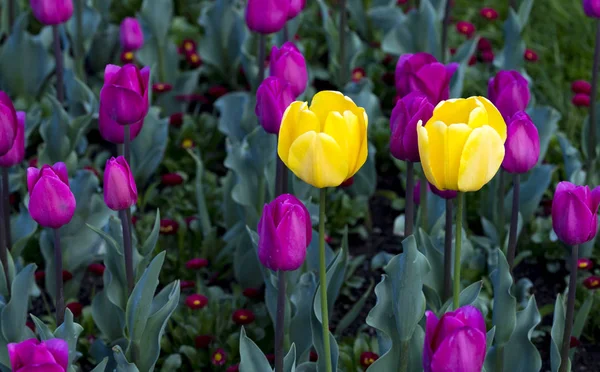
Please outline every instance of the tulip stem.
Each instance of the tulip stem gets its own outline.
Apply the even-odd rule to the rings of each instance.
[[[279,269],[278,274],[278,291],[277,306],[276,323],[275,346],[275,372],[283,372],[284,362],[284,339],[285,317],[286,295],[286,280],[285,271]]]
[[[414,202],[413,198],[414,188],[414,166],[413,162],[408,161],[407,164],[406,178],[405,207],[405,218],[404,237],[407,237],[413,234],[414,220]]]
[[[52,25],[53,35],[53,42],[54,54],[56,62],[56,84],[57,98],[60,103],[63,104],[65,99],[64,92],[64,63],[60,40],[59,25]]]
[[[10,294],[10,282],[8,263],[8,257],[6,239],[6,229],[4,221],[0,221],[0,261],[2,264],[6,282],[7,284],[7,288]],[[4,210],[5,208],[4,203],[0,203],[0,218],[5,219]],[[0,183],[0,200],[4,200],[4,193],[6,192]]]
[[[459,305],[460,287],[461,255],[462,231],[462,227],[464,196],[463,192],[457,192],[457,203],[456,224],[455,241],[454,264],[453,291],[453,303],[454,309],[458,309]]]
[[[579,246],[575,244],[572,248],[571,261],[571,267],[570,272],[566,315],[561,352],[561,362],[559,372],[567,372],[569,363],[569,353],[571,336],[572,332],[574,313],[576,289],[577,285],[578,253]]]
[[[517,241],[517,232],[519,209],[520,180],[519,175],[515,173],[513,176],[513,195],[511,217],[511,221],[507,254],[507,259],[510,271],[512,273],[516,251]]]
[[[499,171],[497,195],[497,206],[498,226],[498,230],[499,246],[503,247],[504,243],[505,223],[504,199],[504,172],[501,168]]]
[[[428,200],[427,190],[428,182],[424,174],[420,183],[420,210],[421,212],[420,217],[421,221],[420,226],[423,230],[428,231],[428,219],[427,198]]]
[[[594,51],[591,90],[591,102],[589,116],[589,123],[588,127],[589,131],[588,140],[588,145],[587,168],[586,166],[587,173],[586,177],[588,182],[589,183],[594,172],[594,163],[596,155],[596,113],[597,90],[598,84],[598,71],[600,67],[600,20],[596,20],[596,26],[595,47]]]
[[[453,204],[452,199],[447,199],[446,202],[445,230],[444,260],[444,301],[448,300],[452,295],[452,275],[451,271],[452,267],[452,231],[453,223],[452,219],[453,215]]]
[[[347,21],[346,4],[346,0],[340,0],[339,3],[340,11],[339,34],[339,59],[340,67],[339,65],[340,75],[340,87],[343,87],[346,81],[348,74],[346,70],[346,25]]]
[[[122,225],[123,235],[124,254],[126,274],[129,295],[133,291],[134,285],[133,255],[132,248],[132,241],[131,226],[130,227],[131,220],[129,207],[128,209],[122,210],[119,213]]]
[[[77,76],[81,81],[85,82],[85,71],[84,64],[85,56],[83,40],[83,14],[84,4],[83,0],[76,0],[74,3],[75,11],[76,33],[74,51],[76,66],[76,70]]]
[[[496,351],[496,367],[495,371],[498,372],[503,372],[504,370],[504,345],[500,346],[497,346]]]
[[[8,251],[12,250],[11,249],[12,241],[11,232],[10,209],[10,197],[9,176],[8,167],[2,167],[2,187],[4,191],[2,195],[2,202],[4,206],[3,209],[3,215],[5,227],[5,245]]]
[[[332,372],[330,343],[329,332],[329,327],[327,295],[327,281],[325,243],[325,210],[327,189],[323,187],[320,191],[319,224],[319,254],[320,268],[319,272],[320,276],[320,284],[322,323],[323,342],[325,355],[324,357],[326,368],[326,372]]]
[[[62,274],[63,270],[62,261],[62,253],[60,241],[60,234],[59,229],[54,229],[54,249],[55,271],[55,290],[56,324],[57,327],[61,325],[64,321],[65,305],[63,290],[63,279]]]
[[[447,0],[445,5],[443,21],[442,26],[441,52],[441,60],[445,63],[447,54],[446,51],[447,47],[448,29],[450,22],[451,4],[451,0]]]
[[[130,129],[130,125],[125,125],[124,128],[124,140],[123,149],[124,157],[126,161],[129,165],[131,168],[130,159],[130,144],[131,140]]]
[[[286,23],[283,28],[283,36],[284,42],[288,41],[289,39],[289,32],[287,23]]]
[[[512,7],[516,12],[517,8],[517,0],[510,0],[510,7]]]
[[[9,28],[8,33],[11,34],[12,32],[12,28],[14,23],[15,15],[15,0],[8,0],[8,24]]]
[[[257,86],[261,84],[264,79],[265,71],[266,46],[266,36],[263,34],[259,34],[259,41],[257,61],[258,65],[258,77]]]
[[[279,196],[288,192],[288,170],[286,166],[276,153],[275,153],[277,162],[276,173],[276,187],[275,196]]]

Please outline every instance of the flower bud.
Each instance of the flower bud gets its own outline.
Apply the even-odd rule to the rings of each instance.
[[[392,156],[401,160],[413,162],[420,162],[418,145],[417,124],[420,120],[425,124],[432,116],[434,108],[425,95],[419,92],[413,92],[397,101],[391,115],[390,124],[391,133],[390,140],[390,149]]]
[[[305,58],[296,46],[291,42],[285,42],[280,49],[273,45],[270,56],[270,63],[269,67],[271,76],[276,76],[290,83],[292,92],[296,98],[305,91],[308,81],[308,76]]]
[[[274,134],[278,134],[283,114],[287,108],[295,99],[291,86],[287,81],[276,76],[272,76],[266,78],[260,85],[256,94],[256,102],[255,113],[258,118],[260,123],[266,132]]]
[[[25,140],[24,135],[25,129],[26,113],[21,111],[16,113],[17,119],[17,130],[15,139],[13,145],[9,151],[4,155],[0,156],[0,167],[10,167],[19,164],[23,161],[25,153]]]
[[[268,34],[278,32],[284,27],[289,15],[290,1],[288,0],[248,0],[245,15],[246,23],[249,29],[255,32],[263,34]]]
[[[123,156],[113,157],[107,160],[106,167],[104,173],[104,200],[107,206],[111,209],[117,211],[128,209],[137,202],[138,195],[135,181],[128,164]]]
[[[30,197],[29,204],[29,211],[32,218],[39,224],[44,227],[57,229],[70,222],[74,214],[76,205],[76,201],[74,196],[70,189],[66,164],[59,162],[51,166],[45,165],[40,169],[30,167],[27,171],[27,186]]]
[[[583,6],[584,12],[586,16],[594,18],[600,18],[600,1],[598,0],[583,0],[582,4]]]
[[[128,17],[121,22],[120,29],[120,41],[122,49],[126,51],[131,51],[140,49],[144,43],[144,35],[141,26],[139,22],[136,18]]]
[[[450,81],[458,66],[455,62],[445,65],[439,62],[433,55],[421,52],[413,54],[405,54],[400,57],[397,63],[395,71],[395,76],[397,93],[402,97],[406,96],[412,92],[419,91],[427,96],[431,104],[436,105],[441,101],[449,99],[449,89]]]
[[[516,112],[525,110],[530,100],[530,93],[527,80],[517,71],[512,70],[508,71],[500,71],[488,81],[488,95],[489,99],[498,109],[507,122]]]
[[[523,110],[514,114],[507,126],[507,139],[505,143],[505,156],[501,167],[508,172],[520,174],[525,173],[532,169],[538,162],[540,151],[539,137],[537,128],[529,117]]]
[[[72,0],[30,0],[30,4],[34,17],[41,23],[45,25],[56,25],[64,23],[70,19],[73,13],[73,5]]]
[[[590,241],[595,237],[597,230],[597,212],[600,201],[600,186],[590,192],[589,186],[578,186],[569,182],[563,181],[558,184],[554,196],[552,204],[552,223],[554,231],[560,240],[566,244],[571,245],[577,245]]]
[[[0,156],[7,154],[11,149],[16,139],[19,125],[17,116],[12,102],[6,93],[0,91]]]

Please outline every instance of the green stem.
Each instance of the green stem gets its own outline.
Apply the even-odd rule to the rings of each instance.
[[[589,127],[588,140],[588,151],[586,171],[586,177],[587,183],[589,183],[594,172],[594,163],[596,156],[596,113],[597,90],[598,80],[598,71],[600,67],[600,20],[596,20],[596,25],[595,47],[594,51],[591,90],[591,101],[589,117],[589,122],[588,129]]]
[[[260,177],[259,176],[258,185],[257,206],[257,211],[259,217],[262,213],[262,212],[265,202],[266,181],[264,176]]]
[[[402,341],[400,345],[400,363],[398,372],[407,372],[408,370],[408,364],[409,346],[409,342],[407,341]]]
[[[572,249],[571,260],[571,266],[569,280],[569,284],[567,302],[566,318],[565,320],[563,337],[561,351],[561,362],[559,372],[567,372],[569,363],[569,357],[570,341],[572,333],[577,284],[577,271],[578,267],[577,263],[578,259],[578,252],[579,246],[575,244]]]
[[[420,226],[423,230],[428,231],[428,219],[427,196],[427,190],[428,182],[425,176],[423,175],[420,182],[420,217],[421,221]]]
[[[444,301],[448,300],[452,294],[452,275],[451,271],[452,265],[452,227],[453,203],[452,199],[447,199],[446,202],[445,229],[444,261]]]
[[[4,212],[5,234],[5,240],[6,246],[8,251],[11,251],[12,247],[11,224],[10,215],[11,210],[10,199],[9,169],[8,167],[7,167],[2,167],[2,187],[4,191],[1,201],[4,205],[3,214]]]
[[[126,273],[127,284],[128,290],[128,295],[131,294],[134,288],[135,282],[133,264],[133,251],[132,244],[131,221],[130,211],[128,207],[128,209],[119,211],[119,215],[122,224],[124,257]]]
[[[210,216],[208,210],[204,191],[203,180],[204,166],[203,161],[199,153],[195,152],[191,149],[187,149],[188,154],[195,160],[196,164],[196,193],[197,209],[198,215],[200,219],[200,223],[202,227],[202,233],[204,238],[208,237],[212,230],[212,225],[210,220]]]
[[[414,187],[414,166],[413,162],[407,161],[406,180],[405,205],[405,218],[404,237],[407,237],[413,233],[414,221],[414,201],[413,197]]]
[[[275,339],[275,372],[284,372],[284,349],[285,317],[286,295],[286,284],[285,271],[280,270],[278,273],[278,290],[277,305]]]
[[[62,104],[60,105],[64,104],[65,95],[64,92],[64,64],[63,53],[61,48],[59,26],[61,25],[52,25],[53,35],[53,45],[56,67],[55,66],[56,81],[57,100]]]
[[[320,276],[321,303],[322,321],[322,327],[324,350],[325,354],[324,356],[326,368],[326,372],[332,372],[329,332],[329,326],[327,296],[327,280],[326,265],[325,242],[325,210],[327,189],[323,187],[320,191],[319,225],[319,252],[320,268],[319,272]]]
[[[511,217],[511,222],[510,226],[508,247],[507,254],[507,260],[511,274],[513,269],[516,252],[517,240],[517,229],[518,223],[520,188],[520,183],[519,174],[513,174],[513,195]]]
[[[0,221],[0,261],[2,264],[7,285],[7,288],[10,295],[10,282],[8,262],[7,238],[6,233],[6,226],[5,221]],[[5,219],[5,212],[4,210],[6,207],[3,202],[0,205],[0,218]],[[4,200],[4,193],[8,192],[8,190],[4,190],[4,188],[2,185],[3,181],[0,185],[0,200]]]
[[[74,52],[76,64],[76,72],[77,76],[81,81],[85,82],[85,69],[84,67],[85,55],[83,39],[83,12],[84,4],[83,0],[76,0],[74,3],[75,12],[76,32],[76,37],[75,41]]]
[[[496,372],[503,372],[504,370],[504,346],[497,346],[496,353]]]
[[[65,303],[63,291],[63,282],[62,273],[63,269],[62,262],[62,253],[60,241],[60,234],[58,229],[54,229],[54,248],[55,270],[55,299],[56,319],[56,323],[57,327],[61,325],[64,321],[65,307]]]
[[[166,81],[165,60],[164,51],[164,47],[161,43],[157,46],[158,60],[158,64],[159,72],[158,70],[160,82],[164,82]]]
[[[498,229],[499,245],[503,250],[505,233],[504,200],[504,172],[501,168],[499,171],[498,183],[497,196],[497,205]]]
[[[455,241],[454,264],[453,291],[453,304],[455,310],[459,307],[460,285],[461,256],[462,230],[463,207],[464,201],[464,195],[461,191],[457,195],[457,203],[456,226]]]

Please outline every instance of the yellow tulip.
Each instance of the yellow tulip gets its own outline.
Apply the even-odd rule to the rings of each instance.
[[[351,99],[336,91],[322,91],[315,95],[310,106],[305,102],[295,101],[287,108],[283,116],[279,133],[278,152],[279,157],[293,173],[305,182],[319,188],[338,186],[351,177],[360,169],[367,159],[368,151],[367,131],[368,121],[367,115],[364,109],[356,105]]]
[[[432,117],[424,127],[421,121],[418,126],[418,138],[419,152],[423,169],[429,182],[440,190],[477,191],[490,181],[497,172],[503,160],[505,153],[504,143],[507,135],[507,129],[506,124],[499,111],[490,101],[483,97],[471,97],[466,99],[453,99],[440,102],[435,108]]]

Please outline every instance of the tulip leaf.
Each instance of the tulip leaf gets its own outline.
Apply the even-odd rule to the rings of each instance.
[[[385,35],[391,30],[395,28],[398,24],[404,21],[406,17],[400,8],[399,8],[394,1],[393,5],[388,4],[375,6],[374,4],[367,12],[368,16],[371,21],[373,27],[381,30]]]
[[[504,354],[504,367],[506,371],[540,371],[542,364],[541,357],[537,349],[531,340],[535,327],[540,323],[541,319],[534,296],[531,296],[526,308],[516,314],[516,327],[505,347]]]
[[[295,311],[291,317],[289,332],[290,334],[290,341],[297,345],[298,354],[298,358],[308,352],[312,344],[312,333],[310,328],[306,326],[310,321],[312,314],[312,301],[317,285],[317,281],[313,271],[302,274],[290,296],[290,303],[294,305]]]
[[[105,369],[108,363],[108,358],[106,357],[90,372],[105,372]]]
[[[564,133],[560,132],[557,135],[557,136],[562,153],[564,162],[565,173],[566,179],[572,182],[575,174],[582,169],[582,165],[581,156],[579,152],[570,142]]]
[[[501,346],[505,345],[511,337],[515,328],[516,322],[516,299],[511,293],[511,289],[513,281],[506,258],[501,250],[497,249],[498,262],[497,267],[491,274],[491,279],[494,290],[494,303],[492,321],[496,329],[495,333],[496,345]]]
[[[365,9],[365,2],[361,0],[348,0],[346,6],[352,22],[361,38],[366,40],[370,39],[369,30],[369,26]]]
[[[502,70],[521,70],[524,62],[525,44],[521,37],[522,27],[517,15],[514,10],[510,7],[508,17],[503,26],[503,40],[505,40],[504,47],[494,60],[494,66]]]
[[[27,312],[29,301],[29,291],[34,282],[34,273],[37,267],[35,264],[29,264],[18,273],[11,284],[11,297],[7,304],[3,307],[0,316],[0,323],[2,334],[7,342],[18,342],[23,341],[25,334],[25,327],[27,316]],[[0,275],[4,275],[2,272]]]
[[[30,314],[30,316],[33,321],[35,325],[36,332],[41,340],[48,340],[54,338],[54,334],[42,320],[32,314]]]
[[[110,24],[106,24],[106,26],[99,29],[93,36],[86,61],[91,71],[99,72],[103,72],[107,64],[114,63],[114,55],[111,51],[120,49],[119,39],[120,31],[118,25]],[[104,6],[104,0],[101,0],[103,4]]]
[[[146,239],[141,248],[140,252],[143,257],[148,256],[152,252],[153,252],[156,246],[158,239],[160,231],[160,211],[161,210],[157,209],[154,224],[151,232]]]
[[[165,359],[161,369],[161,372],[169,372],[178,370],[182,365],[182,359],[181,354],[175,353],[177,354],[171,354]]]
[[[555,303],[553,321],[551,331],[551,348],[550,352],[551,372],[558,372],[561,362],[561,347],[563,340],[566,311],[562,295],[558,293]],[[568,362],[567,371],[571,371],[571,362],[569,358]]]
[[[68,343],[69,353],[69,366],[71,366],[77,355],[77,351],[76,349],[79,336],[83,330],[83,327],[73,321],[73,316],[72,312],[66,308],[64,322],[55,330],[54,335],[55,338],[59,338],[64,340]]]
[[[589,315],[594,301],[594,297],[593,292],[590,292],[584,302],[579,309],[575,315],[573,327],[572,332],[572,336],[578,339],[580,338]],[[578,348],[571,348],[570,353],[570,357],[572,360],[577,349]]]
[[[548,188],[555,168],[553,165],[545,164],[538,165],[529,173],[527,179],[520,179],[519,211],[524,222],[529,222],[534,215],[544,194]],[[504,200],[505,215],[510,215],[512,207],[512,189],[506,196]]]
[[[155,107],[151,107],[144,121],[143,127],[140,133],[131,144],[131,169],[134,175],[139,189],[147,183],[151,176],[153,176],[161,162],[166,149],[168,136],[168,118],[159,118],[159,110]]]
[[[340,319],[335,329],[335,335],[338,337],[342,336],[344,330],[354,323],[359,315],[362,311],[367,300],[369,299],[375,283],[371,280],[371,282],[369,286],[359,300],[355,302],[351,309]]]
[[[116,372],[139,372],[138,368],[136,367],[135,363],[130,363],[127,359],[121,347],[118,345],[112,348],[113,352],[114,358],[117,364]]]
[[[149,27],[153,37],[157,39],[159,46],[163,46],[171,25],[173,14],[173,1],[169,0],[144,0],[141,7],[140,17],[141,17]]]
[[[549,106],[538,106],[527,110],[528,115],[530,116],[538,131],[540,146],[540,151],[538,164],[542,164],[549,146],[550,141],[555,135],[558,129],[558,123],[562,116],[560,112],[554,108]],[[584,133],[585,129],[581,132]]]
[[[79,6],[84,6],[81,10],[82,18],[81,23],[83,26],[80,31],[77,28],[77,15],[75,14],[68,20],[65,26],[68,33],[73,43],[82,43],[83,50],[88,50],[91,44],[93,38],[102,20],[102,17],[99,11],[84,2],[76,2],[75,9]],[[81,41],[77,39],[81,37]],[[77,46],[73,47],[77,49]]]
[[[20,256],[27,243],[37,230],[38,225],[31,217],[27,208],[21,206],[18,214],[13,214],[11,217],[11,235],[12,245],[11,254],[16,257]]]
[[[483,286],[483,281],[479,281],[474,283],[473,283],[461,291],[459,295],[459,307],[469,305],[473,305],[478,298],[479,295]],[[440,315],[444,314],[450,309],[452,309],[452,299],[449,299],[440,309],[438,313]]]
[[[219,111],[220,115],[218,123],[218,129],[227,136],[228,140],[237,146],[250,133],[258,126],[258,123],[255,112],[256,98],[245,92],[235,92],[224,95],[215,101],[214,106]]]
[[[443,293],[444,281],[444,253],[435,243],[431,237],[422,228],[418,228],[418,250],[426,256],[431,269],[424,278],[424,285],[432,289],[437,294]]]
[[[103,335],[105,337],[112,342],[124,338],[125,322],[125,312],[108,298],[106,286],[105,289],[97,293],[92,300],[92,316],[96,325]],[[105,270],[104,277],[105,283],[112,283],[105,280],[112,275],[108,268]]]
[[[239,366],[240,372],[257,372],[272,371],[271,365],[264,354],[260,349],[247,335],[243,326],[240,333],[240,356],[241,360]]]

